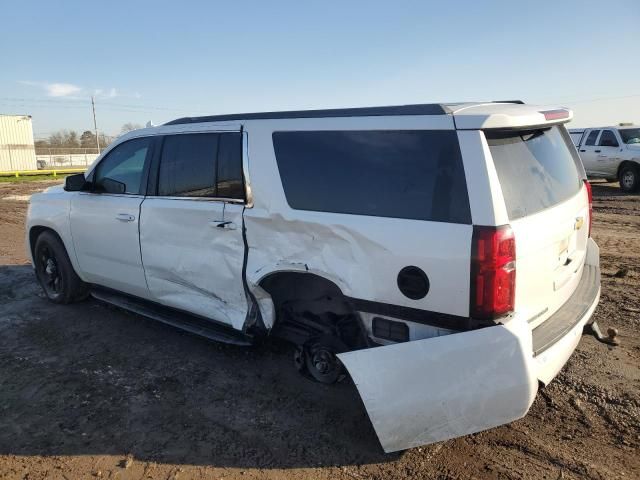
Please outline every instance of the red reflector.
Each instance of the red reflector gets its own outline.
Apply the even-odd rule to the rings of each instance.
[[[515,239],[510,226],[506,225],[501,227],[481,226],[474,226],[472,244],[470,314],[472,318],[483,319],[494,319],[509,313],[514,310],[515,296],[516,261]]]
[[[585,185],[586,187],[588,198],[589,211],[588,212],[588,236],[591,237],[592,225],[593,202],[592,197],[592,189],[591,185],[588,180],[584,180]]]
[[[556,109],[558,110],[541,111],[538,113],[542,113],[547,121],[554,120],[569,118],[569,112],[568,110],[560,109]]]

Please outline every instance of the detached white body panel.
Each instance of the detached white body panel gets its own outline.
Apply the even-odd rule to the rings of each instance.
[[[474,433],[517,420],[525,415],[533,402],[540,382],[546,385],[557,375],[578,345],[584,327],[591,317],[599,301],[600,292],[598,287],[597,294],[584,313],[567,333],[553,345],[538,356],[533,356],[532,329],[524,317],[512,319],[508,324],[434,338],[339,354],[340,358],[354,380],[383,449],[388,453]],[[590,238],[587,265],[599,268],[599,258],[597,245]]]
[[[511,330],[504,326],[499,326],[434,338],[346,353],[338,355],[354,380],[385,453],[436,442],[472,433],[513,421],[525,415],[535,396],[538,382],[530,372],[528,354],[531,345],[527,340],[527,325],[519,325],[520,332]]]

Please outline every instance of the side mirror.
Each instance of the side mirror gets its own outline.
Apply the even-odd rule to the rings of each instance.
[[[86,180],[84,175],[85,174],[82,173],[78,174],[70,175],[65,178],[64,191],[79,191],[86,190],[89,184]]]
[[[122,182],[106,177],[100,181],[101,191],[105,193],[120,194],[124,194],[126,191],[126,184]]]

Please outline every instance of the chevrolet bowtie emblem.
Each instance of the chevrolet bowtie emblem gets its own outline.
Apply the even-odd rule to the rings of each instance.
[[[574,226],[574,230],[578,230],[583,227],[584,222],[584,218],[582,217],[577,217],[575,220]]]

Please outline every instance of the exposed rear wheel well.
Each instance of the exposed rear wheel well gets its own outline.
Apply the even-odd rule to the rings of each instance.
[[[336,284],[327,279],[315,274],[302,272],[279,272],[268,275],[260,282],[260,286],[270,294],[275,308],[276,320],[271,334],[298,345],[303,345],[311,339],[329,335],[338,339],[348,350],[366,347],[366,337],[358,315],[353,309],[349,301]]]

